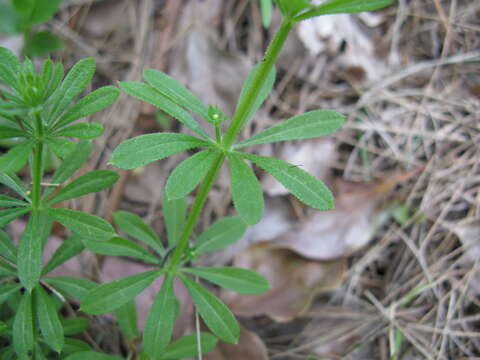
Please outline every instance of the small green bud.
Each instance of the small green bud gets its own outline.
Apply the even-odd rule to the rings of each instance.
[[[206,120],[214,125],[218,125],[220,124],[227,119],[227,117],[218,106],[214,106],[210,105],[208,108],[208,119],[206,119]]]

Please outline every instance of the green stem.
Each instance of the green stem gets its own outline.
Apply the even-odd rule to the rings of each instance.
[[[284,20],[272,41],[267,49],[264,58],[255,75],[248,93],[243,99],[243,101],[239,104],[230,126],[227,130],[224,137],[224,145],[228,150],[232,145],[246,121],[248,116],[263,85],[275,63],[289,33],[293,26],[293,23],[289,20]]]
[[[172,259],[170,265],[170,269],[175,269],[180,262],[183,255],[188,246],[188,241],[192,231],[197,222],[199,216],[208,197],[208,195],[214,183],[223,163],[225,158],[225,154],[221,154],[217,159],[207,174],[202,184],[199,189],[195,200],[192,206],[187,220],[179,241],[172,255]]]
[[[269,73],[273,67],[288,35],[293,25],[292,21],[284,20],[268,48],[264,58],[252,82],[252,85],[243,100],[238,106],[230,126],[226,132],[223,141],[223,148],[228,149],[230,148],[244,124],[265,81]],[[181,261],[184,253],[188,246],[188,241],[195,225],[202,210],[222,165],[225,159],[225,154],[221,154],[207,174],[201,186],[198,191],[197,196],[192,206],[184,228],[177,246],[173,252],[169,268],[174,271]],[[217,142],[218,140],[218,130],[217,132]]]
[[[43,125],[39,114],[36,114],[35,118],[36,134],[37,143],[34,149],[32,169],[32,204],[34,209],[38,209],[40,207],[41,199],[41,185],[43,174]]]

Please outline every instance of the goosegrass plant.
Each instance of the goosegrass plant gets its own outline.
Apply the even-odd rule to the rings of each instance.
[[[90,345],[70,336],[86,329],[89,323],[82,317],[65,317],[61,309],[69,304],[66,297],[80,301],[80,310],[93,315],[114,313],[130,349],[129,358],[146,360],[187,358],[210,351],[219,339],[229,343],[238,343],[240,328],[235,317],[225,304],[201,283],[200,279],[238,293],[257,294],[269,289],[266,278],[250,270],[231,267],[200,267],[195,265],[198,257],[207,252],[224,248],[240,239],[248,226],[260,222],[264,206],[262,189],[251,164],[271,174],[302,202],[318,211],[334,208],[334,196],[321,181],[297,166],[272,157],[256,155],[251,151],[256,145],[330,135],[341,127],[345,116],[333,110],[315,110],[296,116],[262,131],[243,141],[238,141],[241,130],[268,97],[275,83],[275,64],[284,43],[295,24],[304,20],[323,15],[375,10],[391,4],[391,0],[331,0],[315,6],[306,0],[275,0],[282,15],[282,22],[260,62],[251,71],[244,84],[233,116],[229,117],[218,107],[205,105],[183,85],[162,72],[150,69],[144,72],[144,82],[120,82],[119,86],[126,93],[155,106],[188,128],[190,133],[161,132],[143,135],[124,141],[113,151],[110,164],[121,169],[133,169],[187,150],[191,154],[172,171],[166,182],[162,204],[167,238],[164,242],[138,215],[122,210],[114,213],[114,222],[125,237],[119,236],[111,225],[100,217],[56,206],[60,202],[103,190],[115,183],[119,175],[109,170],[95,170],[70,180],[73,174],[87,161],[91,148],[90,140],[102,134],[102,124],[87,122],[72,123],[112,104],[118,96],[118,89],[110,86],[98,89],[73,103],[94,75],[93,59],[80,60],[63,79],[63,67],[46,60],[38,74],[28,59],[22,63],[6,49],[0,49],[0,80],[10,88],[1,88],[0,115],[10,122],[0,129],[0,138],[21,138],[21,142],[0,158],[0,182],[13,190],[18,196],[0,195],[0,225],[4,226],[17,217],[28,214],[28,222],[17,247],[4,230],[0,234],[0,335],[5,346],[1,353],[1,359],[119,359],[90,349]],[[47,275],[55,268],[86,248],[100,254],[132,257],[151,265],[150,270],[99,285],[87,279]],[[237,215],[220,219],[204,231],[197,234],[198,220],[221,168],[226,162],[229,168],[232,200]],[[177,282],[184,283],[196,310],[210,332],[197,332],[172,341],[173,328],[182,306],[174,291]],[[161,279],[162,285],[153,302],[143,331],[136,327],[135,297],[157,279]],[[43,267],[41,258],[53,221],[58,221],[72,233]],[[49,181],[45,183],[43,170],[44,154],[48,147],[64,160]],[[31,170],[31,184],[25,184],[14,174],[26,164]],[[194,199],[189,207],[187,197],[196,189]],[[202,125],[208,125],[212,131],[206,131]]]

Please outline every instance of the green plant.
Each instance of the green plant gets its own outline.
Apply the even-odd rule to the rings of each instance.
[[[84,59],[77,63],[64,78],[64,67],[47,59],[38,74],[29,58],[22,63],[7,49],[0,47],[0,81],[7,86],[0,88],[0,115],[6,122],[0,128],[0,139],[16,138],[20,141],[0,158],[0,183],[10,188],[18,197],[0,194],[0,226],[4,227],[10,222],[22,215],[28,214],[28,221],[17,248],[6,232],[0,230],[0,311],[3,328],[0,334],[2,347],[0,359],[28,359],[31,355],[40,360],[52,352],[67,354],[77,347],[90,348],[68,336],[84,330],[89,325],[83,317],[64,318],[59,311],[66,296],[72,292],[79,294],[95,284],[85,279],[64,279],[47,276],[49,272],[81,251],[84,246],[81,239],[91,237],[99,242],[111,238],[114,233],[113,227],[101,218],[74,210],[54,208],[57,203],[102,190],[116,182],[118,176],[115,172],[107,170],[97,170],[86,173],[70,181],[71,176],[85,163],[92,149],[90,140],[102,134],[103,124],[92,122],[75,122],[112,104],[119,95],[119,90],[111,85],[96,90],[74,103],[75,98],[83,91],[93,76],[96,66],[92,59]],[[57,250],[46,264],[42,266],[42,254],[54,220],[58,221],[74,232]],[[44,163],[47,150],[55,152],[63,161],[47,184],[44,179]],[[31,184],[24,183],[14,174],[28,164],[31,175]],[[70,138],[78,138],[81,142],[74,142]]]
[[[55,35],[48,31],[33,31],[34,27],[49,20],[58,10],[62,0],[0,0],[0,33],[11,34],[24,33],[24,52],[26,56],[40,56],[63,48],[63,41]]]
[[[36,358],[43,358],[53,351],[61,352],[62,359],[119,359],[90,350],[87,344],[63,337],[71,333],[64,323],[75,322],[70,328],[84,329],[86,325],[76,318],[64,319],[59,315],[60,299],[69,296],[79,300],[83,311],[93,314],[114,312],[126,339],[135,347],[136,328],[135,297],[160,276],[164,281],[151,307],[143,333],[142,347],[130,354],[142,360],[187,358],[213,349],[218,338],[231,343],[238,342],[240,331],[236,319],[224,303],[199,283],[199,278],[233,291],[255,294],[268,290],[268,281],[250,270],[228,267],[197,267],[192,263],[203,253],[226,247],[241,238],[247,226],[259,222],[263,211],[263,194],[258,179],[247,161],[270,173],[304,203],[321,211],[334,207],[333,195],[321,181],[296,166],[274,158],[261,156],[242,151],[255,145],[328,135],[341,127],[345,117],[332,110],[316,110],[296,116],[240,142],[236,137],[269,95],[275,82],[275,63],[290,31],[297,22],[320,15],[374,10],[390,4],[392,0],[330,0],[316,7],[306,0],[276,0],[283,20],[262,61],[254,67],[245,82],[234,114],[226,127],[227,116],[217,107],[205,105],[185,87],[167,75],[155,70],[145,70],[145,82],[120,82],[120,88],[128,94],[154,105],[189,128],[197,136],[165,132],[138,136],[119,145],[112,154],[111,164],[121,169],[132,169],[186,150],[201,149],[180,163],[172,172],[167,181],[162,205],[168,238],[165,243],[136,215],[123,211],[114,213],[114,220],[122,232],[148,246],[150,251],[131,240],[117,235],[111,225],[100,218],[73,210],[51,208],[54,203],[101,190],[115,182],[117,175],[101,169],[83,175],[59,189],[49,184],[42,193],[42,155],[45,147],[50,147],[65,159],[49,182],[61,185],[87,160],[90,144],[84,141],[76,144],[62,137],[92,138],[102,133],[99,124],[69,124],[112,103],[118,95],[116,88],[108,87],[97,90],[70,107],[71,102],[82,90],[93,74],[92,60],[81,60],[59,86],[64,71],[47,60],[39,76],[34,73],[32,64],[28,60],[22,65],[6,49],[0,50],[0,65],[10,71],[0,74],[0,79],[12,88],[11,93],[1,89],[0,115],[12,122],[0,132],[6,137],[21,137],[25,139],[0,159],[0,181],[18,193],[22,200],[2,195],[0,217],[3,226],[17,216],[30,212],[29,222],[17,249],[5,233],[0,233],[2,252],[0,259],[1,302],[6,302],[10,317],[0,325],[0,333],[12,345],[1,354],[6,358],[27,358],[32,351]],[[152,265],[152,270],[99,285],[85,279],[45,276],[54,268],[86,248],[101,254],[134,257]],[[238,216],[220,219],[196,237],[194,233],[200,215],[219,172],[226,161],[230,171],[232,200]],[[186,335],[171,344],[173,327],[181,306],[173,290],[175,278],[181,281],[188,291],[199,314],[213,334],[203,333]],[[73,232],[42,269],[40,260],[43,247],[54,219]],[[30,190],[13,174],[28,161],[32,172],[32,185]],[[196,113],[212,127],[212,137],[190,113]],[[197,188],[196,196],[187,214],[187,195]]]

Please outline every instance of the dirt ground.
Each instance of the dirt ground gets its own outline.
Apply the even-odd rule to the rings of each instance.
[[[445,359],[480,359],[480,0],[397,0],[391,7],[376,13],[324,17],[298,25],[286,44],[277,68],[277,83],[271,97],[244,130],[244,137],[301,112],[317,109],[336,109],[349,117],[342,130],[329,138],[255,147],[257,154],[274,155],[303,167],[331,185],[338,202],[335,211],[319,212],[306,208],[270,177],[258,170],[267,197],[263,221],[249,229],[241,242],[201,260],[202,264],[234,264],[255,269],[269,278],[273,288],[266,294],[248,297],[224,293],[220,294],[243,324],[240,347],[222,344],[214,353],[203,357],[210,360],[303,359]],[[176,77],[207,103],[220,106],[228,114],[232,114],[242,83],[252,65],[259,60],[280,19],[275,11],[270,29],[264,29],[257,0],[66,0],[58,17],[45,25],[66,41],[67,47],[56,56],[69,67],[80,58],[91,56],[97,60],[97,75],[93,87],[125,80],[141,80],[144,68],[156,68]],[[134,171],[124,171],[114,188],[95,197],[85,197],[69,206],[111,218],[112,212],[122,208],[144,217],[161,236],[164,232],[160,203],[167,175],[183,157],[176,156]],[[90,169],[107,167],[111,151],[123,140],[142,133],[179,129],[178,123],[167,118],[152,107],[122,93],[120,101],[94,119],[104,123],[107,131],[95,144],[95,155],[89,163]],[[137,272],[144,265],[125,259],[99,258],[87,253],[61,271],[105,281]],[[97,317],[89,334],[91,342],[107,351],[127,356],[129,351],[111,317]],[[229,179],[226,170],[217,182],[202,217],[200,230],[219,217],[234,213],[228,191]],[[184,315],[176,330],[177,335],[195,329],[191,304],[183,302]],[[144,319],[153,295],[153,288],[138,299],[139,320]]]

